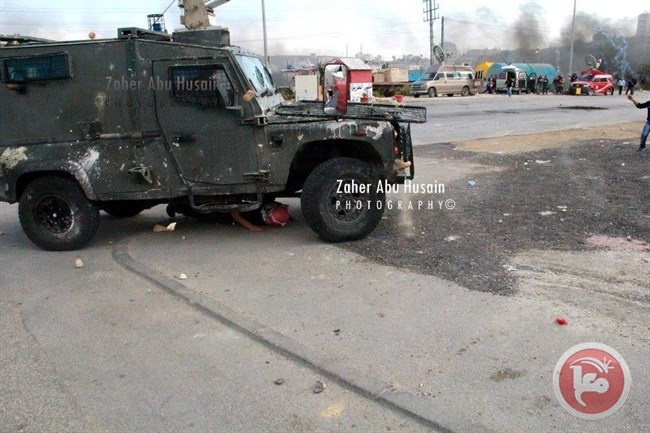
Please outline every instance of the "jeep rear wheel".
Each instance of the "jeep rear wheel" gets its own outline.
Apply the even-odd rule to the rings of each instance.
[[[69,251],[81,248],[87,244],[95,235],[99,226],[99,210],[96,204],[88,200],[80,187],[75,181],[61,177],[51,176],[37,179],[28,185],[22,193],[19,204],[19,217],[23,230],[31,241],[39,247],[45,250],[56,251]]]
[[[351,241],[364,238],[374,230],[380,221],[383,214],[386,194],[377,192],[377,187],[380,180],[378,176],[373,175],[369,164],[360,160],[349,158],[336,158],[327,161],[317,167],[309,176],[304,185],[301,198],[301,209],[306,222],[313,231],[323,240],[333,242]]]

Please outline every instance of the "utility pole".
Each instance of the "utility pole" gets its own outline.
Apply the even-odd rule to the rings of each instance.
[[[435,44],[434,39],[434,26],[435,20],[439,19],[438,11],[439,7],[437,4],[436,0],[422,0],[425,5],[424,14],[424,22],[429,22],[430,28],[430,64],[433,65],[434,63],[434,48]]]
[[[441,19],[441,41],[440,46],[444,51],[444,43],[445,25],[445,20],[444,15]]]
[[[575,30],[576,8],[576,4],[577,0],[574,0],[573,15],[571,31],[571,39],[569,59],[569,66],[568,75],[570,76],[573,72],[573,58],[574,50]]]

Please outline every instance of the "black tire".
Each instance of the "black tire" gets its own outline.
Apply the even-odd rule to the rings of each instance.
[[[421,96],[419,94],[415,94],[413,95],[415,98],[419,98]]]
[[[446,95],[449,97],[453,97],[455,95],[452,93],[450,93]]]
[[[464,86],[462,89],[461,94],[461,96],[465,97],[470,95],[470,90],[468,86]]]
[[[51,251],[69,251],[83,248],[95,235],[99,226],[99,208],[95,203],[88,200],[80,186],[74,181],[65,177],[50,176],[37,179],[27,185],[20,198],[19,205],[19,216],[22,227],[29,239],[40,248]]]
[[[436,97],[438,96],[437,91],[434,87],[432,87],[428,89],[427,93],[429,97]]]
[[[323,163],[314,169],[305,182],[301,197],[301,207],[304,218],[308,225],[321,239],[331,242],[340,242],[358,240],[364,238],[374,230],[381,220],[383,214],[385,202],[385,194],[376,190],[380,181],[379,176],[373,175],[370,165],[363,161],[351,158],[334,158]],[[342,190],[345,185],[349,186],[353,181],[357,186],[364,185],[370,185],[369,191],[356,193],[352,192],[346,193]]]
[[[145,210],[149,208],[149,206],[136,203],[125,203],[119,202],[117,203],[103,203],[101,207],[103,211],[116,218],[129,218],[134,217],[138,215]]]

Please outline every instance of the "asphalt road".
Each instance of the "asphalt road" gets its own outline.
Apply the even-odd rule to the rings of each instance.
[[[616,95],[580,96],[523,94],[510,96],[499,94],[481,94],[469,97],[408,98],[407,104],[423,105],[427,107],[428,123],[413,126],[413,138],[415,144],[444,143],[465,140],[529,133],[534,133],[572,129],[587,128],[591,126],[605,124],[614,124],[644,119],[642,111],[637,112],[625,97]],[[637,97],[643,99],[643,95]]]
[[[301,221],[296,202],[290,200],[291,212],[299,219],[286,228],[255,234],[234,226],[211,226],[180,218],[174,233],[152,233],[153,224],[169,222],[161,206],[130,220],[115,220],[103,214],[100,232],[90,247],[75,253],[48,253],[36,249],[21,232],[16,206],[0,205],[0,432],[326,432],[443,431],[466,432],[648,432],[647,394],[650,388],[647,289],[650,255],[643,250],[625,255],[609,249],[579,259],[574,252],[526,251],[511,260],[524,274],[516,296],[501,296],[471,290],[442,278],[376,263],[345,248],[319,242]],[[643,119],[643,114],[621,97],[515,96],[484,96],[409,100],[428,106],[430,123],[413,128],[418,146],[491,136],[554,130]],[[616,414],[600,422],[578,420],[564,411],[554,398],[551,381],[553,367],[566,348],[587,341],[602,341],[615,347],[626,357],[634,380],[628,401]],[[491,171],[487,164],[441,159],[429,153],[418,161],[421,180],[457,181]],[[605,292],[618,284],[634,293],[633,301],[578,289],[599,280]],[[317,380],[328,384],[323,393],[313,393]],[[569,317],[569,327],[557,326],[556,317]],[[563,106],[602,107],[597,110],[567,109]],[[427,236],[408,227],[404,236]],[[562,278],[567,269],[577,270],[572,279]],[[85,267],[75,269],[75,259],[82,258]]]

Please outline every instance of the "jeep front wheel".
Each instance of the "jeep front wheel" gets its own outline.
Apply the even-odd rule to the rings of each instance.
[[[331,242],[341,242],[362,239],[372,232],[381,220],[385,203],[385,194],[377,191],[380,180],[379,176],[372,174],[372,170],[369,164],[363,161],[351,158],[334,158],[323,163],[314,169],[305,182],[301,197],[301,207],[304,218],[308,225],[321,239]]]
[[[81,248],[87,244],[97,232],[99,224],[99,210],[96,204],[88,200],[80,187],[75,181],[61,177],[51,176],[37,179],[29,184],[22,193],[19,204],[19,217],[23,230],[31,241],[42,249],[52,251],[69,251]]]

